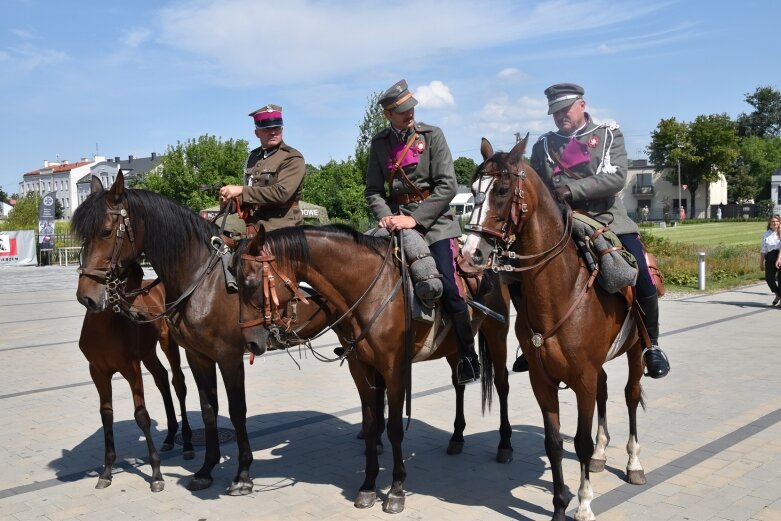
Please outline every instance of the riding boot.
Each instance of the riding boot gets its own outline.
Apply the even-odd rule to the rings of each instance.
[[[451,316],[452,327],[457,339],[458,343],[459,360],[457,366],[457,383],[463,385],[479,380],[480,376],[480,365],[478,356],[475,351],[474,344],[474,335],[472,331],[471,322],[468,309],[452,315]]]
[[[513,364],[512,369],[513,372],[525,372],[529,370],[529,364],[523,352],[516,359]]]
[[[658,345],[659,328],[658,323],[658,298],[656,294],[651,296],[637,299],[638,304],[643,313],[643,321],[649,336],[651,345],[644,350],[643,357],[646,369],[645,375],[654,378],[661,378],[667,375],[671,369],[667,357]]]

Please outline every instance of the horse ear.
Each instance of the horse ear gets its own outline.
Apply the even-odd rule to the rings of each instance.
[[[110,190],[109,195],[115,203],[119,203],[121,200],[124,193],[124,176],[121,169],[120,169],[114,182]]]
[[[481,141],[480,151],[484,161],[488,159],[493,156],[494,152],[493,151],[493,147],[487,139],[483,137]]]
[[[92,176],[90,184],[90,189],[91,193],[94,193],[99,192],[104,190],[104,188],[101,181],[100,181],[99,177],[95,176]]]
[[[518,141],[510,152],[509,161],[513,164],[518,164],[522,160],[523,156],[529,137],[528,131],[526,135],[522,140]]]

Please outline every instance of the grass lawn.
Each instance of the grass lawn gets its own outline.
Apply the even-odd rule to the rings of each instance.
[[[766,222],[709,222],[711,223],[695,224],[664,228],[652,227],[642,227],[643,231],[648,232],[655,237],[664,238],[672,242],[689,244],[699,246],[733,246],[740,245],[755,246],[758,253],[762,237],[766,229]]]

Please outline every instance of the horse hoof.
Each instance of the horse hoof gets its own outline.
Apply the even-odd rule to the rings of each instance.
[[[354,505],[357,508],[370,508],[375,504],[377,496],[376,495],[376,491],[359,491],[358,497],[356,499]]]
[[[464,441],[452,441],[451,439],[448,446],[446,451],[448,455],[454,455],[461,454],[463,450],[464,445]]]
[[[600,460],[591,458],[589,464],[589,472],[597,473],[605,470],[606,460]]]
[[[164,442],[161,447],[161,451],[166,452],[172,450],[174,447],[174,443]]]
[[[194,450],[187,450],[183,451],[183,459],[186,460],[190,460],[194,459],[195,455]]]
[[[510,463],[513,459],[513,449],[498,449],[496,459],[497,463]]]
[[[160,480],[158,481],[154,481],[150,483],[150,488],[152,492],[160,492],[164,490],[164,481]]]
[[[646,485],[646,478],[644,472],[641,468],[640,470],[631,470],[627,472],[627,482],[634,485]]]
[[[247,481],[236,481],[232,482],[227,491],[228,496],[243,496],[252,493],[253,489],[253,483],[251,479]]]
[[[204,490],[208,488],[212,485],[213,480],[209,477],[205,478],[199,477],[193,477],[186,487],[189,491],[195,491]]]
[[[112,482],[111,479],[101,478],[99,478],[97,483],[95,487],[97,489],[104,489],[111,485]]]
[[[400,513],[404,510],[405,502],[405,495],[389,494],[383,506],[383,511],[390,514],[396,514]]]

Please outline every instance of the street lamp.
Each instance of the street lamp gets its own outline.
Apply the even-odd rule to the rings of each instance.
[[[679,205],[679,212],[680,214],[680,210],[683,206],[682,203],[681,182],[681,169],[680,160],[679,158],[677,166],[678,174],[678,183]]]

